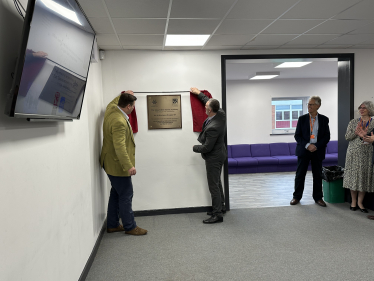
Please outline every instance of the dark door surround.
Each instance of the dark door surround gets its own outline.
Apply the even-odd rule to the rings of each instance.
[[[226,114],[231,114],[226,112],[227,97],[226,96],[226,60],[250,59],[252,60],[259,59],[275,59],[308,58],[338,58],[338,165],[345,167],[345,160],[348,144],[345,140],[345,134],[347,125],[354,116],[354,53],[332,53],[330,54],[294,54],[260,55],[221,55],[221,72],[222,94],[222,107]],[[225,200],[226,208],[230,211],[229,192],[228,167],[228,161],[226,160],[224,167],[224,182]],[[225,143],[227,147],[227,134],[225,135]]]

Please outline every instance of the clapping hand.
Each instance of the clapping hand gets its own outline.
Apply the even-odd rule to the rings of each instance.
[[[359,126],[356,127],[355,134],[362,138],[364,138],[366,136],[366,132],[368,131],[363,130],[361,126],[357,125]]]
[[[372,131],[370,136],[366,135],[363,137],[363,141],[365,142],[372,143],[374,142],[374,135]]]

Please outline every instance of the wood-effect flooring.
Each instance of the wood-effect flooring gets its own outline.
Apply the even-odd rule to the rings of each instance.
[[[230,206],[231,209],[251,208],[260,208],[271,207],[288,206],[293,197],[294,188],[295,172],[279,172],[275,173],[264,173],[242,174],[229,174],[229,184]],[[306,205],[315,204],[312,195],[313,185],[312,172],[308,171],[306,176],[303,197],[300,202],[301,205]]]

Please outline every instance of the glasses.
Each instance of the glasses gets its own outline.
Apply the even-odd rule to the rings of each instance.
[[[317,104],[312,104],[308,103],[305,105],[310,106],[317,106]]]
[[[364,107],[361,107],[361,106],[357,109],[362,110],[360,109],[364,110],[368,108]]]

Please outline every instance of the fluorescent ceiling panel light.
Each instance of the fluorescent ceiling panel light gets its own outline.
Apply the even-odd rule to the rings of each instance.
[[[207,40],[210,36],[211,35],[167,35],[166,38],[165,46],[203,46]]]
[[[256,72],[256,75],[248,78],[250,79],[248,80],[254,80],[267,79],[271,79],[276,77],[280,75],[280,72]]]
[[[301,67],[311,63],[313,62],[284,62],[274,68],[292,68]]]
[[[82,25],[78,19],[78,18],[75,12],[71,10],[66,8],[59,4],[51,0],[41,0],[42,3],[48,8],[63,16],[68,19],[75,22],[80,25]]]

